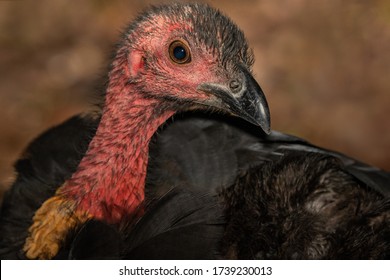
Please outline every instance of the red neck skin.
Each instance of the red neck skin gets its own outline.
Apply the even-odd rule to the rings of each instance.
[[[149,149],[149,143],[151,138],[160,125],[173,115],[175,111],[159,110],[161,104],[160,100],[146,98],[134,91],[134,85],[121,82],[113,83],[108,87],[105,108],[103,112],[100,124],[95,135],[90,144],[87,152],[81,161],[77,170],[65,184],[60,193],[76,202],[76,208],[87,213],[93,217],[114,224],[119,223],[123,217],[128,216],[135,212],[143,201]]]

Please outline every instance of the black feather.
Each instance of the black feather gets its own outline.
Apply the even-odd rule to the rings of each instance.
[[[58,259],[74,259],[81,260],[120,259],[121,257],[121,251],[124,245],[123,242],[122,237],[115,227],[108,225],[103,222],[95,220],[89,220],[76,232],[70,233],[67,239],[64,243],[64,247],[61,249],[56,257]]]
[[[215,259],[218,255],[218,246],[223,234],[224,228],[223,210],[216,197],[206,193],[194,193],[183,190],[173,189],[153,203],[147,208],[146,212],[138,222],[134,228],[127,229],[128,233],[125,239],[126,248],[124,252],[124,258],[129,259]]]
[[[42,203],[53,195],[58,187],[76,170],[77,166],[87,149],[88,145],[96,130],[100,118],[89,116],[82,117],[75,116],[62,124],[50,129],[31,142],[21,158],[16,162],[15,167],[17,174],[16,180],[11,187],[6,193],[2,203],[0,222],[0,253],[1,259],[14,259],[19,257],[19,254],[27,236],[27,231],[32,223],[32,218],[36,210],[40,207]]]
[[[252,259],[388,259],[390,255],[390,199],[367,187],[354,177],[346,172],[337,158],[319,153],[303,153],[298,150],[287,154],[274,162],[268,162],[261,166],[249,169],[237,181],[232,187],[226,189],[222,192],[226,213],[227,226],[220,253],[227,258]]]
[[[295,137],[275,132],[265,137],[259,129],[239,120],[221,116],[184,114],[176,117],[159,130],[151,143],[149,167],[146,187],[148,207],[144,217],[137,224],[111,231],[103,229],[108,225],[100,224],[87,225],[76,238],[71,237],[59,258],[116,258],[119,254],[121,258],[210,258],[219,254],[224,258],[387,258],[389,245],[389,173],[364,164],[341,154],[319,148]],[[96,129],[99,119],[75,117],[60,126],[53,128],[39,137],[27,148],[26,157],[17,164],[18,177],[6,196],[2,207],[0,253],[1,258],[23,258],[20,252],[35,211],[75,169]],[[302,203],[309,203],[315,193],[327,187],[338,192],[342,207],[326,206],[339,216],[339,225],[329,232],[320,227],[332,219],[329,215],[302,212]],[[209,227],[210,221],[219,221],[224,215],[225,232],[218,250],[207,251],[206,241],[187,234],[194,232],[212,239],[219,234],[220,227]],[[322,253],[311,248],[318,243],[315,238],[318,232],[326,236],[328,249]],[[184,248],[199,248],[192,255],[171,245],[180,234]],[[120,248],[120,253],[115,250],[103,254],[104,250],[93,252],[110,244],[110,240],[117,242],[116,234],[120,235],[124,243],[113,243],[112,248]],[[98,231],[101,226],[107,238],[87,237],[92,233]],[[179,218],[189,222],[186,227],[178,227],[174,221]],[[291,230],[285,232],[284,223],[290,223]],[[327,181],[319,182],[327,174],[332,174]],[[206,215],[198,219],[200,213],[210,213],[210,217]],[[88,239],[92,242],[85,244],[79,240]],[[292,205],[283,204],[287,197]]]
[[[178,116],[167,122],[166,126],[161,128],[152,142],[150,149],[150,159],[147,179],[151,186],[158,185],[160,190],[178,184],[192,189],[207,186],[207,189],[217,191],[233,184],[238,175],[251,167],[260,165],[266,162],[276,161],[291,152],[296,151],[303,157],[308,153],[316,153],[335,157],[342,162],[341,167],[368,187],[373,189],[385,196],[390,196],[390,173],[375,167],[368,165],[337,152],[318,147],[302,139],[275,131],[272,131],[270,135],[264,135],[260,129],[240,119],[225,116],[202,113],[190,113]],[[153,191],[152,186],[147,191]]]
[[[122,224],[119,229],[96,220],[89,221],[76,232],[72,234],[57,257],[75,259],[213,259],[218,258],[219,244],[224,231],[223,209],[217,200],[217,197],[205,194],[193,193],[181,190],[173,189],[160,198],[156,199],[147,206],[137,223]]]

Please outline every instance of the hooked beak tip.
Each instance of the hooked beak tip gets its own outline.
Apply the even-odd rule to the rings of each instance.
[[[232,90],[232,88],[225,85],[212,83],[205,83],[200,85],[198,89],[216,96],[218,101],[214,99],[207,105],[221,109],[229,113],[239,117],[253,124],[258,126],[267,134],[271,134],[270,113],[266,98],[261,88],[248,70],[244,66],[241,67],[242,75],[241,81],[242,85],[241,90]]]

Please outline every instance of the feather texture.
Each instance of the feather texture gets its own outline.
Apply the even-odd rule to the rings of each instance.
[[[276,132],[266,136],[255,127],[234,118],[204,114],[184,114],[173,118],[160,129],[151,142],[146,192],[146,208],[143,218],[115,228],[100,222],[91,222],[68,237],[66,249],[59,253],[58,258],[207,258],[387,258],[389,250],[389,173],[364,164],[338,153],[319,148],[295,137]],[[18,177],[8,193],[2,208],[1,223],[1,258],[23,258],[20,251],[33,214],[43,201],[52,195],[56,187],[73,172],[96,128],[99,118],[74,117],[63,124],[53,128],[33,141],[25,152],[29,155],[16,163]],[[68,136],[67,144],[54,146]],[[116,250],[98,250],[105,247]],[[48,155],[42,160],[41,154]]]

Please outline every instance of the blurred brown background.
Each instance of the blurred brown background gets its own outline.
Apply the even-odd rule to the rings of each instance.
[[[385,0],[363,1],[313,0],[248,0],[244,1],[207,1],[227,14],[244,30],[256,56],[254,72],[268,98],[271,111],[273,128],[300,136],[322,146],[340,151],[390,171],[390,2]],[[44,130],[89,107],[88,95],[93,91],[99,77],[104,74],[112,46],[118,38],[119,32],[134,15],[149,4],[157,4],[164,1],[110,1],[24,0],[0,1],[0,190],[6,188],[13,179],[12,163],[16,160],[27,143]]]

